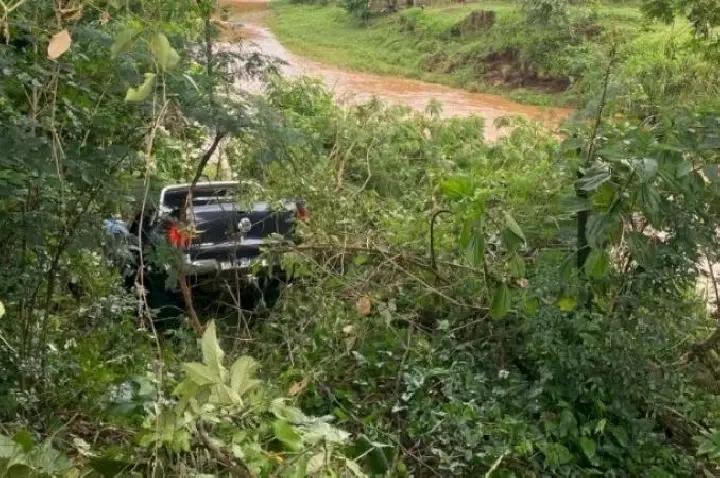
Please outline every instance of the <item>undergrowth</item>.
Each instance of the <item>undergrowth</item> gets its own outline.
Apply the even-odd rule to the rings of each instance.
[[[718,101],[700,94],[686,73],[706,75],[702,44],[683,39],[661,55],[662,37],[635,38],[653,51],[628,62],[623,43],[602,63],[586,107],[560,138],[521,118],[502,119],[513,132],[493,144],[484,141],[482,117],[441,119],[432,108],[426,115],[374,101],[345,108],[316,80],[287,81],[270,74],[264,97],[245,94],[233,85],[266,64],[247,52],[215,52],[212,2],[101,4],[107,11],[67,11],[54,2],[25,2],[12,11],[11,43],[0,45],[0,145],[10,153],[0,157],[0,234],[5,248],[0,276],[0,468],[2,476],[448,476],[712,476],[720,465],[720,405],[717,313],[697,291],[697,282],[715,283],[702,272],[718,262],[717,222],[720,204]],[[275,307],[248,312],[227,304],[169,331],[157,331],[139,283],[127,291],[109,253],[115,245],[101,232],[104,218],[141,211],[161,185],[196,177],[241,180],[243,200],[296,197],[306,200],[312,218],[299,226],[300,243],[267,246],[266,259],[281,263],[291,277]],[[219,145],[219,160],[206,153]]]

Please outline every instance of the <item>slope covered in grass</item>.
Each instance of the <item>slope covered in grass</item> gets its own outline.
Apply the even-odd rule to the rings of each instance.
[[[663,67],[652,63],[652,59],[669,48],[675,48],[678,53],[673,60],[678,67],[670,67],[692,80],[698,80],[709,74],[701,59],[685,46],[690,39],[689,27],[680,21],[673,27],[646,21],[637,8],[627,6],[571,7],[566,20],[554,25],[528,23],[523,13],[514,2],[475,3],[460,5],[445,5],[408,9],[392,15],[375,17],[366,24],[359,24],[339,5],[303,5],[278,2],[271,3],[274,13],[268,20],[269,25],[283,43],[294,52],[313,59],[354,70],[422,79],[476,91],[502,92],[518,100],[531,103],[581,105],[587,93],[597,88],[608,60],[609,53],[615,44],[621,65],[630,65],[634,73],[644,75],[644,71],[667,67],[667,56],[662,55]],[[472,17],[482,11],[492,12],[493,19],[485,21]]]

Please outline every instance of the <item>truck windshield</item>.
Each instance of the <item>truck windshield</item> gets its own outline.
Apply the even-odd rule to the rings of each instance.
[[[234,202],[233,190],[227,187],[209,187],[198,187],[195,191],[193,199],[193,206],[203,206],[215,204],[224,204]],[[187,193],[186,187],[181,189],[170,189],[165,192],[163,199],[163,206],[172,210],[178,210],[184,206]]]

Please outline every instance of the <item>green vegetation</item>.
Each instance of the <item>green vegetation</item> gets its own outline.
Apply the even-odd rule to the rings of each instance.
[[[720,331],[718,313],[696,287],[708,282],[711,299],[720,299],[715,280],[702,275],[720,261],[717,226],[720,215],[720,106],[711,73],[718,70],[714,39],[688,30],[669,47],[661,29],[634,39],[646,46],[644,55],[622,56],[630,41],[595,67],[584,106],[560,140],[536,124],[513,118],[511,135],[492,144],[485,143],[481,117],[445,119],[374,101],[342,109],[319,82],[306,78],[291,82],[269,74],[266,94],[258,98],[236,90],[230,62],[252,60],[252,73],[266,73],[256,57],[215,52],[214,2],[150,0],[66,8],[48,0],[13,4],[0,54],[0,235],[4,248],[0,278],[0,476],[222,476],[245,477],[302,476],[653,476],[713,476],[720,467]],[[274,308],[248,311],[224,302],[201,317],[200,333],[187,325],[160,333],[145,300],[123,289],[121,275],[108,258],[109,240],[101,231],[106,217],[141,210],[163,184],[196,177],[242,179],[244,198],[304,197],[313,216],[300,226],[301,244],[267,247],[267,260],[280,260],[292,277]],[[212,139],[221,140],[221,163],[203,161]],[[538,15],[535,28],[555,32],[557,16]],[[299,11],[338,12],[335,8],[302,7]],[[142,256],[150,263],[170,249]]]
[[[633,83],[645,80],[632,70],[634,63],[648,63],[648,58],[672,49],[675,53],[674,61],[686,69],[692,93],[705,94],[707,82],[716,83],[712,67],[689,46],[692,31],[691,24],[679,21],[672,27],[646,20],[638,8],[613,4],[594,6],[568,6],[545,23],[537,18],[531,21],[529,17],[543,11],[542,7],[522,9],[514,2],[488,2],[415,8],[388,15],[379,15],[360,25],[340,6],[272,2],[272,9],[276,13],[267,20],[273,31],[289,49],[310,58],[356,70],[422,79],[472,90],[502,92],[520,101],[542,104],[561,104],[582,105],[588,92],[597,90],[600,80],[600,68],[615,44],[619,57],[631,68],[624,76]],[[487,17],[476,12],[492,12]],[[665,59],[657,68],[664,68]]]

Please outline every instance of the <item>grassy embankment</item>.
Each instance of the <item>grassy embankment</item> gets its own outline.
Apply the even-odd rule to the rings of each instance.
[[[473,3],[462,5],[442,5],[404,10],[396,14],[374,18],[367,26],[358,26],[341,6],[333,4],[325,6],[292,4],[282,1],[271,3],[274,14],[267,19],[268,24],[283,43],[293,52],[320,61],[359,71],[421,79],[475,91],[500,92],[522,102],[538,104],[581,105],[588,92],[598,85],[612,44],[617,44],[622,66],[632,76],[656,69],[675,70],[682,75],[702,67],[691,51],[681,49],[672,66],[667,64],[667,57],[663,53],[670,43],[683,44],[690,38],[689,29],[682,21],[671,27],[646,21],[637,7],[604,5],[594,8],[573,7],[564,26],[528,25],[516,2]],[[479,10],[494,11],[496,17],[493,25],[469,24],[469,14]]]

